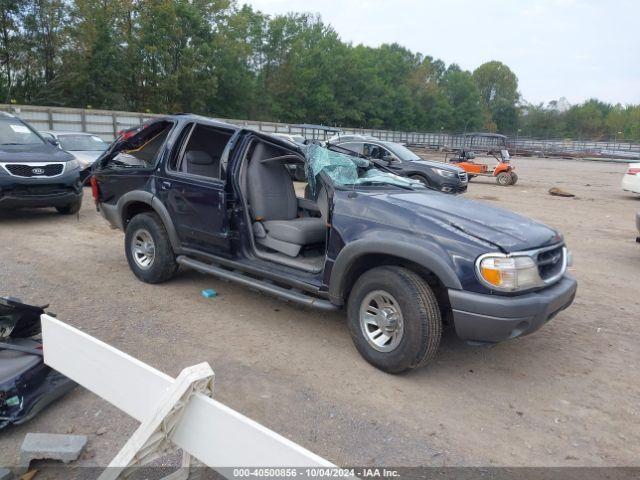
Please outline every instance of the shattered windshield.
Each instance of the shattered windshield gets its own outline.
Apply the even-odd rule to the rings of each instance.
[[[377,169],[373,163],[366,159],[333,151],[315,144],[304,146],[305,155],[308,160],[307,164],[309,184],[312,191],[316,195],[316,178],[319,173],[323,172],[330,177],[333,183],[338,186],[375,185],[378,184],[391,185],[401,188],[407,189],[422,188],[422,183]]]

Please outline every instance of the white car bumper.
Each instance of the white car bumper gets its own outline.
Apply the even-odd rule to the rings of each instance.
[[[622,179],[621,186],[623,190],[631,192],[640,194],[640,174],[631,175],[625,174]]]

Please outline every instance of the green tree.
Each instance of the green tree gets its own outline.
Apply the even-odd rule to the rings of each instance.
[[[510,70],[508,66],[498,61],[493,61],[482,64],[473,73],[473,78],[478,88],[483,106],[489,114],[489,121],[493,123],[499,132],[512,132],[516,130],[517,126],[517,111],[516,104],[519,98],[517,90],[518,86],[518,81],[516,75]]]
[[[0,98],[4,99],[8,104],[11,100],[13,81],[13,72],[16,68],[17,55],[20,36],[19,30],[20,20],[19,15],[20,11],[19,7],[21,3],[17,0],[0,0],[0,64],[2,71],[2,75],[0,83]]]
[[[446,97],[451,107],[451,120],[447,129],[460,132],[479,129],[482,125],[483,121],[480,93],[472,77],[471,73],[461,70],[457,65],[452,64],[443,75],[442,82]]]

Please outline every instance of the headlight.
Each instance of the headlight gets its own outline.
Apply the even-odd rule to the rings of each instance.
[[[457,176],[457,172],[443,169],[435,168],[431,169],[439,175],[443,177],[450,178],[456,178]]]
[[[512,292],[525,290],[546,285],[539,274],[538,266],[532,257],[526,255],[520,256],[509,256],[502,254],[496,253],[483,255],[479,257],[476,263],[476,269],[480,280],[488,287],[499,291]]]
[[[78,159],[74,158],[66,163],[66,171],[68,172],[73,171],[82,167],[81,163]]]

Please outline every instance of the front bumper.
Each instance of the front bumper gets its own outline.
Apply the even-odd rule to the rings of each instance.
[[[451,184],[446,184],[448,183],[443,184],[440,188],[441,191],[445,193],[463,193],[467,191],[468,184],[466,181],[465,183]]]
[[[627,191],[640,194],[640,175],[632,175],[624,174],[621,184],[621,188],[625,191]]]
[[[83,192],[78,175],[78,170],[67,175],[53,178],[21,179],[5,176],[0,177],[0,209],[9,209],[27,207],[39,208],[44,207],[62,207],[73,203],[82,197]]]
[[[542,290],[517,296],[504,296],[473,293],[461,290],[449,290],[449,298],[453,313],[454,322],[457,335],[464,340],[495,343],[534,332],[560,312],[570,306],[575,297],[577,286],[576,280],[566,275],[555,284]]]

